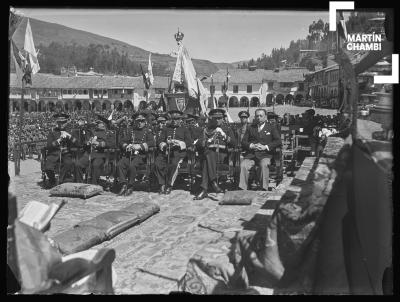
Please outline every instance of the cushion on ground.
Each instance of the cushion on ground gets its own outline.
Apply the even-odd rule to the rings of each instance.
[[[91,226],[79,226],[72,229],[68,230],[56,235],[53,239],[56,243],[61,253],[67,255],[85,250],[106,240],[107,236],[104,230]]]
[[[65,254],[73,253],[85,250],[106,240],[109,240],[120,233],[135,225],[140,223],[160,210],[159,206],[153,203],[136,203],[118,211],[111,211],[103,213],[89,220],[81,222],[75,225],[73,229],[64,232],[55,236],[54,239],[58,244],[60,251]]]
[[[97,185],[88,184],[82,183],[64,183],[55,187],[50,190],[50,195],[54,196],[69,197],[76,197],[86,199],[103,192],[103,188],[101,186]]]
[[[253,191],[241,190],[237,191],[229,191],[225,193],[223,199],[218,203],[221,205],[249,205],[258,197],[258,193]]]
[[[90,226],[102,229],[106,233],[108,240],[127,229],[145,220],[151,216],[159,211],[159,206],[155,204],[151,203],[137,203],[118,211],[111,211],[101,214],[90,220],[79,223],[77,226]]]

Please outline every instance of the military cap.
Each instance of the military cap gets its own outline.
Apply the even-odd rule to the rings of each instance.
[[[313,116],[315,115],[315,110],[313,109],[309,109],[304,112],[307,114]]]
[[[269,111],[268,113],[267,111],[267,118],[268,120],[273,119],[275,119],[279,116],[277,115],[273,112]]]
[[[61,113],[57,113],[53,115],[53,118],[58,122],[64,122],[68,120],[69,116],[68,114]]]
[[[208,114],[211,118],[211,116],[216,117],[223,117],[225,115],[225,111],[222,109],[212,109]]]
[[[187,119],[193,119],[198,120],[200,117],[196,115],[191,114],[187,114],[186,120]]]
[[[183,115],[183,112],[182,112],[178,110],[172,110],[168,111],[168,114],[171,115],[173,114],[181,116]]]
[[[145,112],[141,111],[142,112],[137,112],[132,115],[132,119],[134,120],[141,119],[146,119],[147,115]]]
[[[167,115],[165,114],[158,114],[157,119],[157,121],[166,121],[167,119]]]
[[[243,117],[249,118],[250,115],[248,111],[240,111],[238,115],[240,118]]]

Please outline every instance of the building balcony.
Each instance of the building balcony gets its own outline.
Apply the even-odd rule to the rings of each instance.
[[[84,95],[86,94],[63,94],[62,97],[62,99],[88,99],[88,100],[90,99],[88,94]]]

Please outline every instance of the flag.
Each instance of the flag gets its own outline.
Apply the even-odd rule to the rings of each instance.
[[[347,31],[345,22],[342,11],[339,11],[339,17],[337,25],[337,31],[338,47],[341,47],[339,46],[344,44],[342,43],[347,40]]]
[[[113,115],[115,109],[113,109],[109,117],[108,118],[109,122],[110,120],[111,122]]]
[[[27,60],[30,66],[32,74],[36,74],[40,69],[39,63],[37,57],[37,53],[35,48],[30,24],[29,20],[28,18],[25,35],[24,50],[28,53]]]
[[[24,81],[26,85],[27,84],[32,84],[31,73],[30,65],[28,63],[27,59],[23,56],[13,40],[11,40],[11,55],[13,58],[17,77],[19,81]]]
[[[191,97],[196,97],[197,89],[197,81],[196,74],[192,61],[186,48],[182,45],[182,67],[183,69],[186,86]]]
[[[175,81],[181,83],[182,81],[182,54],[183,46],[182,43],[179,47],[177,59],[175,69],[173,74],[172,81]]]
[[[154,81],[154,78],[152,70],[151,55],[151,53],[149,53],[149,57],[148,70],[149,79],[150,85],[153,85]]]
[[[9,22],[9,39],[11,40],[13,35],[23,19],[23,18],[19,12],[17,14],[17,12],[14,8],[10,7]]]
[[[167,112],[167,108],[164,97],[164,92],[163,92],[160,98],[158,108],[162,108],[163,113],[164,112]]]
[[[150,87],[150,83],[148,77],[144,72],[141,64],[140,64],[142,75],[144,84],[146,89],[149,89]]]
[[[197,80],[198,94],[198,100],[200,104],[201,110],[201,111],[204,115],[206,112],[206,103],[208,99],[208,95],[206,90],[202,84],[202,83],[198,78]]]

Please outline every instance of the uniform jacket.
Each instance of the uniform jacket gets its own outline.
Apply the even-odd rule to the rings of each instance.
[[[235,132],[237,140],[238,145],[241,146],[241,143],[243,139],[245,133],[250,126],[250,125],[251,124],[247,123],[243,125],[240,124],[236,130]]]
[[[91,158],[105,158],[106,156],[105,150],[108,146],[107,147],[106,136],[106,130],[95,130],[93,134],[93,136],[95,136],[97,137],[97,141],[100,143],[98,147],[93,147],[91,155]]]
[[[258,130],[258,125],[253,124],[249,127],[244,136],[242,142],[242,148],[246,151],[245,158],[254,158],[260,159],[268,157],[272,157],[275,148],[281,145],[281,139],[278,131],[275,126],[271,125],[266,122],[260,132]],[[268,145],[269,150],[259,151],[249,149],[251,143],[255,144],[259,143],[263,145]]]
[[[138,154],[145,154],[149,149],[150,148],[155,146],[154,134],[153,133],[149,128],[145,127],[141,129],[136,128],[134,129],[130,129],[123,137],[120,143],[120,147],[125,154],[126,147],[130,144],[138,144],[141,146],[141,150],[138,151]],[[130,154],[130,152],[126,154],[126,155]]]
[[[234,132],[229,125],[223,124],[222,124],[220,128],[222,129],[227,136],[226,140],[222,141],[222,140],[219,141],[220,145],[220,151],[225,151],[229,148],[233,148],[236,146],[237,142]],[[215,149],[216,146],[212,143],[211,144],[205,141],[211,137],[208,137],[206,132],[207,132],[205,127],[201,133],[201,137],[198,141],[196,145],[199,147],[206,148]]]
[[[47,139],[47,146],[49,154],[56,154],[60,151],[60,147],[63,147],[62,152],[64,154],[70,154],[70,148],[73,147],[77,147],[78,143],[77,139],[73,137],[69,138],[62,139],[61,144],[61,146],[57,141],[57,139],[59,139],[61,135],[61,130],[69,132],[67,130],[56,127],[48,134]]]
[[[158,147],[159,147],[167,142],[168,137],[172,137],[170,138],[173,139],[181,141],[185,143],[185,148],[183,149],[177,146],[172,147],[172,150],[177,151],[184,151],[193,146],[193,142],[189,129],[181,126],[177,127],[170,126],[166,126],[163,130],[160,138],[161,141]]]

